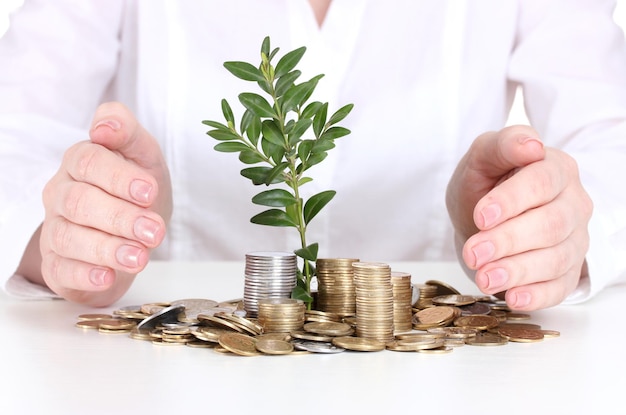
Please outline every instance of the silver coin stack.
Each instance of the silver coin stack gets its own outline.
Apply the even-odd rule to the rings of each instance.
[[[243,294],[244,308],[248,317],[256,318],[258,315],[259,305],[258,303],[260,299],[271,298],[290,298],[292,291],[296,285],[297,273],[297,258],[294,253],[286,252],[259,251],[246,254],[244,296]]]

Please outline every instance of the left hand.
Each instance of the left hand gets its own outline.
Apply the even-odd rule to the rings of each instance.
[[[569,155],[555,148],[544,147],[535,130],[526,126],[514,126],[495,132],[488,132],[478,137],[458,165],[448,185],[446,199],[448,210],[457,235],[462,245],[461,256],[468,268],[475,270],[475,283],[483,293],[492,294],[506,292],[505,299],[511,309],[530,311],[557,305],[575,290],[582,276],[586,277],[585,256],[589,246],[588,225],[593,207],[591,200],[580,182],[577,164]]]

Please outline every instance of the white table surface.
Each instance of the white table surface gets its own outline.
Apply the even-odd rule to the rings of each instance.
[[[625,286],[610,288],[584,305],[560,306],[532,313],[531,322],[559,331],[562,336],[537,343],[515,343],[494,347],[463,346],[443,355],[385,351],[381,352],[242,357],[221,354],[212,350],[178,346],[159,346],[117,334],[110,335],[76,328],[77,315],[84,313],[112,311],[122,306],[189,298],[228,300],[243,296],[243,263],[175,263],[153,262],[137,279],[130,291],[115,305],[100,310],[62,301],[19,301],[0,294],[2,315],[1,336],[0,414],[180,414],[185,413],[336,414],[425,413],[482,414],[490,413],[533,414],[626,413],[626,330],[624,326]],[[390,263],[392,270],[411,272],[414,284],[433,279],[447,282],[466,294],[479,294],[455,263]]]

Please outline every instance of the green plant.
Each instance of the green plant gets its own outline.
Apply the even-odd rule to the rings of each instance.
[[[214,147],[216,151],[239,153],[239,160],[247,165],[259,165],[242,169],[240,174],[251,180],[254,185],[267,185],[286,184],[287,189],[279,188],[263,191],[252,198],[253,203],[271,208],[252,217],[250,222],[263,225],[294,227],[300,234],[301,247],[293,252],[303,260],[302,270],[298,270],[298,283],[291,296],[303,300],[311,307],[311,281],[314,275],[318,249],[318,243],[307,244],[306,229],[310,222],[335,195],[336,191],[328,190],[312,195],[305,202],[300,190],[302,186],[313,180],[304,173],[325,159],[328,151],[335,147],[334,140],[350,133],[348,129],[338,126],[353,108],[352,104],[345,105],[328,117],[328,104],[317,101],[307,103],[323,75],[318,75],[303,83],[295,83],[302,73],[296,67],[307,49],[302,47],[286,53],[273,67],[272,62],[280,48],[270,49],[270,38],[266,36],[261,45],[261,62],[258,67],[246,62],[234,61],[224,63],[225,68],[238,78],[256,83],[269,99],[259,94],[248,92],[241,93],[238,97],[245,110],[240,120],[238,130],[232,109],[226,99],[221,100],[221,107],[226,123],[206,120],[202,123],[213,128],[206,133],[220,142]],[[313,134],[306,137],[311,129]]]

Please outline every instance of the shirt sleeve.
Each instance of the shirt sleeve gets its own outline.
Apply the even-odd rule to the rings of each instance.
[[[626,193],[616,188],[626,175],[626,47],[623,30],[613,21],[614,0],[559,0],[547,2],[540,0],[520,1],[519,27],[517,41],[510,63],[508,78],[522,86],[526,112],[529,120],[547,145],[559,148],[573,156],[579,167],[581,181],[594,202],[594,211],[589,225],[590,245],[587,256],[589,279],[582,279],[577,291],[567,300],[573,303],[587,300],[609,285],[626,281]]]
[[[41,195],[44,185],[57,170],[66,149],[76,142],[87,139],[88,127],[95,109],[102,99],[114,76],[118,57],[120,25],[125,2],[119,0],[60,0],[52,2],[41,0],[26,0],[21,8],[12,15],[8,32],[0,39],[0,142],[0,283],[5,289],[18,266],[28,242],[44,217]]]

